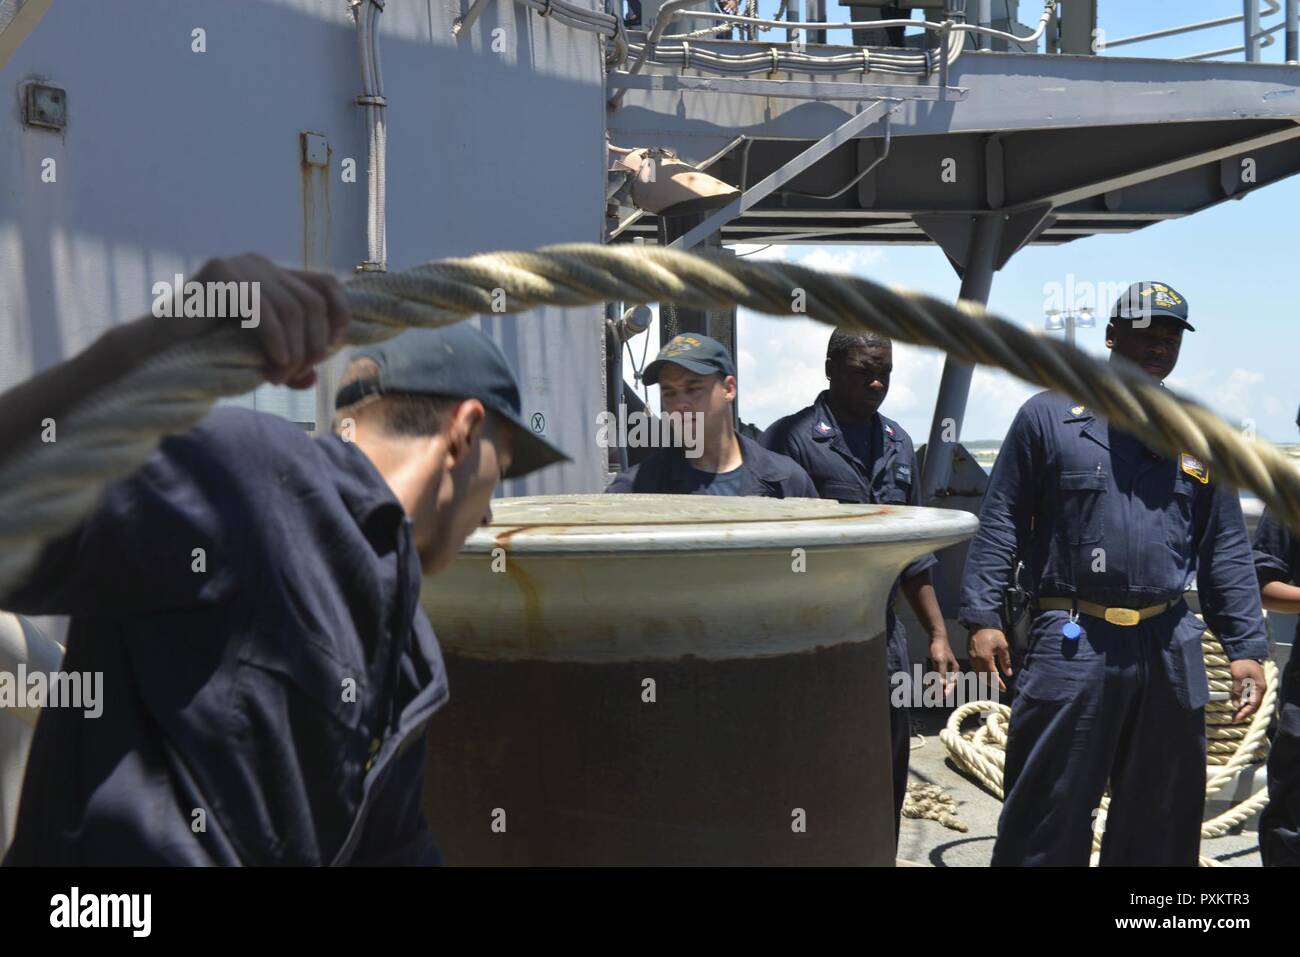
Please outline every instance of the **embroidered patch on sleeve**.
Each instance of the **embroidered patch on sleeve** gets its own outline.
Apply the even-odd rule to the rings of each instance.
[[[1196,479],[1202,484],[1209,484],[1209,474],[1208,467],[1197,458],[1189,453],[1181,453],[1180,458],[1180,467],[1182,471]]]

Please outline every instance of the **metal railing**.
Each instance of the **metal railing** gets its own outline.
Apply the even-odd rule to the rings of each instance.
[[[825,21],[825,0],[808,0],[810,20],[799,20],[800,0],[783,0],[775,17],[766,18],[755,15],[729,14],[718,10],[688,9],[670,0],[661,7],[654,24],[655,39],[688,39],[691,35],[665,35],[666,20],[683,19],[709,20],[717,24],[734,24],[747,36],[752,38],[757,32],[779,27],[786,28],[789,40],[797,45],[807,45],[807,38],[800,40],[799,31],[809,31],[814,38],[824,35],[826,30],[879,30],[893,28],[915,28],[945,34],[965,32],[1017,43],[1036,43],[1043,35],[1054,13],[1058,0],[1045,0],[1037,29],[1028,35],[1020,35],[992,28],[988,2],[977,2],[984,18],[973,23],[968,22],[968,0],[950,0],[942,20],[892,19],[832,22]],[[695,32],[701,36],[712,32],[712,28]],[[691,0],[692,6],[700,0]]]
[[[657,21],[660,36],[666,40],[702,38],[734,25],[743,39],[757,39],[758,33],[784,26],[787,41],[799,47],[811,42],[824,42],[827,30],[880,30],[892,28],[913,28],[947,33],[963,32],[1015,43],[1023,50],[1026,43],[1036,44],[1045,32],[1049,37],[1048,52],[1099,53],[1121,47],[1240,24],[1243,38],[1242,44],[1175,57],[1184,60],[1202,60],[1242,54],[1248,62],[1259,62],[1261,50],[1275,44],[1275,34],[1284,30],[1286,63],[1300,62],[1300,0],[1242,0],[1239,14],[1163,28],[1116,39],[1106,38],[1104,30],[1097,30],[1095,4],[1079,3],[1088,28],[1075,34],[1091,38],[1091,49],[1061,49],[1054,35],[1059,25],[1055,4],[1046,4],[1039,26],[1029,37],[993,29],[994,15],[992,0],[951,0],[942,20],[895,19],[891,20],[827,22],[825,16],[826,0],[807,0],[808,20],[800,19],[801,0],[782,0],[775,17],[758,17],[754,4],[738,4],[747,13],[727,14],[714,9],[683,9],[679,4],[665,4],[660,19],[707,20],[718,26],[683,35],[664,35],[666,24]],[[1281,14],[1277,22],[1265,22]],[[1064,16],[1072,15],[1068,4]]]
[[[1285,60],[1289,63],[1298,62],[1298,15],[1300,0],[1242,0],[1242,13],[1148,32],[1112,40],[1106,38],[1100,48],[1109,49],[1241,23],[1243,27],[1243,41],[1241,45],[1216,49],[1179,57],[1184,60],[1203,60],[1243,53],[1248,62],[1259,62],[1261,50],[1275,43],[1273,34],[1285,29]],[[1283,5],[1286,9],[1281,20],[1264,28],[1262,21],[1283,12]]]

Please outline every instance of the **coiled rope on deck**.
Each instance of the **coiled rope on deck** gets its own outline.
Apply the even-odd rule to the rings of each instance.
[[[1206,798],[1211,797],[1234,781],[1246,770],[1265,761],[1268,751],[1267,732],[1277,703],[1278,677],[1276,665],[1270,661],[1264,664],[1266,684],[1260,706],[1247,725],[1232,724],[1231,717],[1236,710],[1230,701],[1211,701],[1206,705],[1207,769]],[[1001,800],[1005,799],[1003,788],[1007,737],[1011,708],[995,701],[974,701],[956,708],[939,735],[958,768]],[[1262,789],[1202,824],[1201,840],[1222,836],[1257,813],[1268,803],[1267,791]],[[1211,691],[1232,692],[1230,661],[1218,639],[1208,629],[1202,633],[1202,647]],[[1104,816],[1101,827],[1094,828],[1092,844],[1092,864],[1098,861],[1104,829]],[[964,722],[981,714],[984,719],[976,730],[962,731]],[[1199,855],[1200,866],[1216,867],[1225,865],[1211,857]],[[1103,815],[1109,809],[1110,795],[1108,790],[1099,806]]]
[[[964,833],[968,832],[969,828],[958,816],[959,807],[955,798],[942,786],[933,784],[920,784],[909,782],[906,789],[904,802],[901,813],[905,818],[933,820],[953,830]]]
[[[667,302],[703,309],[740,305],[766,314],[812,318],[828,324],[878,332],[899,341],[941,349],[963,361],[998,367],[1030,382],[1068,394],[1166,454],[1191,453],[1207,464],[1218,479],[1255,492],[1281,521],[1300,530],[1300,475],[1285,455],[1266,442],[1249,439],[1208,410],[1165,389],[1134,367],[1097,359],[1065,343],[991,315],[974,303],[951,304],[918,292],[892,289],[859,277],[826,274],[797,264],[746,260],[711,251],[687,253],[655,247],[568,244],[526,252],[503,252],[437,261],[398,272],[363,274],[345,284],[354,316],[345,337],[351,345],[379,341],[408,328],[444,326],[477,313],[516,313],[544,305],[566,307],[613,301],[629,304]],[[36,435],[0,469],[0,597],[19,581],[45,541],[72,527],[93,508],[105,483],[132,473],[147,459],[163,436],[190,428],[206,414],[216,397],[243,394],[261,383],[264,360],[253,330],[233,328],[188,340],[142,363],[100,392],[83,397],[57,424],[57,442],[43,444]]]

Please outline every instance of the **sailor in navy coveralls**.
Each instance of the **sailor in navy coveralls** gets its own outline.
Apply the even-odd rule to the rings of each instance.
[[[470,532],[490,519],[489,502],[500,477],[525,474],[564,457],[522,424],[518,386],[500,350],[478,330],[463,322],[440,330],[413,330],[354,355],[337,398],[339,434],[311,438],[294,422],[242,409],[219,407],[188,432],[167,437],[139,471],[107,486],[97,508],[73,530],[46,544],[35,567],[0,600],[0,607],[31,614],[71,614],[64,670],[103,673],[102,715],[88,719],[79,709],[46,708],[35,733],[7,865],[428,864],[440,858],[421,808],[425,723],[449,698],[439,645],[419,601],[421,578],[451,564]],[[262,310],[255,336],[268,357],[268,378],[302,388],[315,382],[312,366],[348,324],[348,303],[332,277],[275,267],[259,256],[209,262],[194,281],[260,282]],[[20,424],[63,413],[68,397],[111,382],[133,364],[188,338],[198,343],[228,320],[143,318],[104,335],[88,351],[5,394],[4,403]],[[0,428],[0,450],[20,445],[23,437]]]
[[[877,411],[887,395],[893,362],[891,340],[880,336],[835,330],[828,343],[825,371],[829,385],[809,407],[776,421],[765,431],[762,444],[795,460],[810,474],[820,497],[850,503],[921,505],[920,475],[912,441],[903,428]],[[948,685],[959,669],[948,642],[945,624],[935,596],[930,570],[938,562],[931,553],[912,560],[891,590],[886,611],[887,668],[892,684],[901,673],[911,683],[905,628],[894,612],[900,586],[930,637],[929,656]],[[906,707],[890,707],[890,719],[895,828],[897,838],[906,789],[910,751],[910,716]]]
[[[1267,645],[1251,551],[1236,490],[1218,485],[1205,464],[1188,452],[1168,459],[1072,399],[1043,392],[1024,403],[1010,428],[994,465],[965,569],[960,620],[970,631],[971,664],[983,671],[1010,675],[1010,663],[997,609],[1019,555],[1037,599],[1030,648],[1017,679],[1005,764],[1005,801],[993,855],[994,865],[1087,865],[1094,831],[1103,827],[1102,865],[1196,865],[1206,781],[1205,707],[1209,692],[1201,645],[1203,628],[1182,597],[1194,573],[1205,622],[1220,640],[1231,662],[1236,721],[1244,721],[1257,709],[1264,686],[1262,665]],[[1174,369],[1184,330],[1191,330],[1185,299],[1163,283],[1134,283],[1114,306],[1106,333],[1113,360],[1129,360],[1160,381]],[[1112,801],[1103,823],[1096,812],[1108,784]]]
[[[606,489],[607,493],[692,494],[720,496],[754,496],[779,498],[818,497],[812,482],[801,467],[785,455],[776,454],[734,430],[734,404],[737,392],[736,371],[729,352],[720,342],[702,334],[686,333],[672,338],[643,372],[643,382],[660,387],[662,409],[667,415],[694,416],[701,424],[698,430],[681,429],[669,446],[658,450],[636,466],[620,472]],[[690,449],[684,440],[694,432]]]

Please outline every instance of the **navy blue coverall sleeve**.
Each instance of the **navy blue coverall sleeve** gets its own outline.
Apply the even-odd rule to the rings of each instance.
[[[815,485],[805,469],[795,460],[795,473],[789,481],[786,497],[809,498],[820,498]],[[789,455],[788,453],[782,452],[781,454]]]
[[[972,631],[984,628],[1002,629],[1000,610],[1003,593],[1010,583],[1013,555],[1023,555],[1028,542],[1037,486],[1034,463],[1045,461],[1041,431],[1030,413],[1023,407],[1015,418],[996,458],[979,515],[979,528],[969,549],[963,576],[959,622]]]
[[[1300,570],[1300,554],[1296,553],[1294,540],[1289,530],[1276,521],[1266,509],[1260,520],[1253,545],[1253,556],[1257,577],[1261,585],[1274,581],[1292,583]]]
[[[135,474],[109,484],[94,511],[76,527],[46,544],[34,567],[12,593],[0,596],[0,608],[29,615],[121,616],[184,608],[219,601],[238,580],[243,561],[239,518],[242,514],[230,472],[257,468],[256,436],[247,434],[249,416],[235,417],[215,414],[189,432],[166,438],[151,458]]]
[[[770,451],[785,455],[798,462],[802,461],[796,455],[795,445],[790,439],[789,429],[783,426],[782,422],[778,420],[767,428],[761,435],[757,441]]]
[[[1268,652],[1267,635],[1260,610],[1262,605],[1251,547],[1237,491],[1214,484],[1206,506],[1206,513],[1197,542],[1198,556],[1197,579],[1201,610],[1209,627],[1222,644],[1229,659],[1264,658]]]

